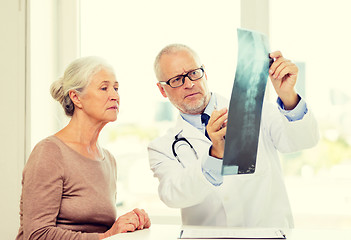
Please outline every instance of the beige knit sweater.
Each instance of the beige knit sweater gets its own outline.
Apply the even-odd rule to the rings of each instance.
[[[83,240],[98,239],[98,234],[106,231],[112,226],[116,218],[116,165],[114,157],[106,150],[103,151],[104,157],[102,161],[96,161],[83,156],[68,146],[55,136],[50,136],[37,144],[31,154],[23,171],[22,192],[20,206],[20,228],[16,240],[29,239],[46,239]]]

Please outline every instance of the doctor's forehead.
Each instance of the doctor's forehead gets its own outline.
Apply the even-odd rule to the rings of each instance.
[[[160,67],[164,75],[175,74],[182,74],[193,69],[201,66],[201,64],[199,60],[191,53],[183,50],[184,51],[180,51],[173,53],[168,53],[163,55],[160,59]]]

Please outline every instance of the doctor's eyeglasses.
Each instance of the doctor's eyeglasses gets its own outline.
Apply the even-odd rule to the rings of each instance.
[[[188,77],[191,81],[195,81],[201,79],[204,75],[204,70],[202,66],[200,68],[194,69],[190,71],[185,74],[176,76],[172,78],[165,82],[161,81],[159,83],[163,85],[167,85],[166,84],[173,88],[175,88],[179,87],[183,85],[185,81],[185,78]]]

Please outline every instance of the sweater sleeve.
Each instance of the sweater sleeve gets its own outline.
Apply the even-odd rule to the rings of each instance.
[[[27,164],[23,172],[22,188],[23,234],[23,239],[28,240],[58,239],[75,240],[99,240],[98,233],[85,233],[74,231],[64,229],[56,226],[56,219],[60,209],[64,183],[64,169],[62,165],[62,155],[58,146],[52,142],[44,140],[36,146],[28,160]]]

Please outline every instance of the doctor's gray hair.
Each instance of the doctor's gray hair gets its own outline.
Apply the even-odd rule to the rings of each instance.
[[[63,76],[51,84],[50,91],[52,97],[60,103],[64,109],[66,115],[70,117],[73,116],[74,111],[75,107],[69,95],[69,90],[74,90],[80,93],[84,91],[85,87],[88,86],[91,81],[93,76],[101,70],[105,70],[109,72],[114,74],[114,71],[111,65],[108,64],[104,59],[94,56],[90,56],[86,57],[79,58],[70,63],[66,69]]]
[[[175,43],[177,44],[172,44],[168,45],[161,50],[156,57],[154,63],[154,71],[157,78],[160,82],[162,79],[162,70],[160,67],[160,60],[163,55],[168,54],[173,54],[181,51],[185,51],[190,53],[199,64],[201,64],[200,58],[196,52],[188,46],[183,44],[179,44]]]

